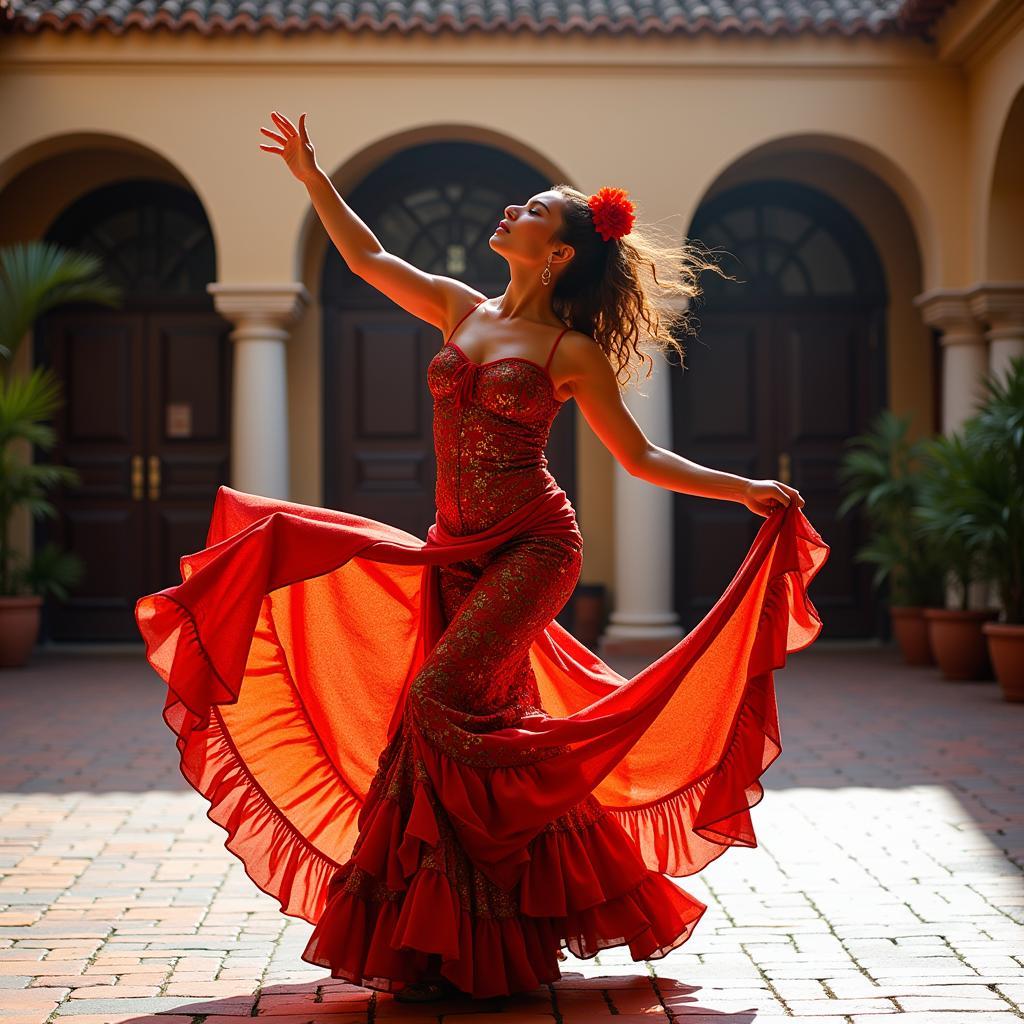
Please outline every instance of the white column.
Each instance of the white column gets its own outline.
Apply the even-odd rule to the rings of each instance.
[[[988,369],[987,343],[982,327],[971,310],[967,293],[963,291],[939,289],[917,296],[914,301],[921,309],[925,322],[941,331],[943,385],[941,419],[941,430],[947,434],[957,431],[966,419],[973,415],[984,394],[983,379]]]
[[[970,293],[966,291],[938,289],[917,296],[914,301],[921,309],[925,322],[941,331],[943,381],[941,431],[948,435],[959,430],[965,420],[973,416],[984,395],[983,379],[988,369],[987,343],[982,327],[970,308]],[[967,607],[971,609],[990,607],[991,581],[973,581],[968,588]],[[959,587],[951,580],[946,589],[946,607],[959,607]]]
[[[310,296],[302,283],[278,285],[234,285],[211,283],[206,289],[214,296],[216,310],[236,325],[230,336],[234,344],[233,377],[232,383],[231,486],[237,490],[286,500],[291,496],[288,449],[289,431],[287,396],[286,343],[291,325],[309,302]]]
[[[988,372],[996,378],[1006,378],[1012,357],[1024,356],[1024,283],[1003,283],[982,283],[971,289],[969,298],[971,309],[978,319],[987,324],[989,329],[985,333],[988,343]],[[992,580],[987,594],[986,607],[1001,607],[1001,597],[996,582]]]
[[[672,502],[673,492],[650,484],[632,476],[617,463],[614,480],[615,580],[614,610],[599,645],[600,654],[633,654],[656,657],[668,650],[684,635],[673,608],[672,591],[674,566],[673,551]],[[626,404],[648,438],[657,445],[671,449],[671,413],[669,367],[660,353],[652,352],[654,367],[651,378],[641,380],[640,393],[631,387],[623,394]]]
[[[985,283],[974,286],[969,293],[970,306],[977,319],[989,325],[985,335],[988,342],[988,372],[997,377],[1003,377],[1008,371],[1012,357],[1024,356],[1024,284],[1015,282],[1001,283]]]

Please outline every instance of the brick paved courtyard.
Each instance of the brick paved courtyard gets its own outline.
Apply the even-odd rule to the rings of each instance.
[[[588,961],[565,960],[561,983],[524,996],[484,1003],[397,1004],[390,996],[344,984],[298,959],[312,926],[279,913],[276,901],[257,890],[223,844],[225,833],[205,817],[206,803],[180,778],[172,735],[160,717],[165,687],[140,654],[76,654],[38,650],[28,668],[0,672],[0,1022],[30,1024],[73,1015],[78,1024],[156,1020],[164,1024],[236,1024],[241,1016],[273,1016],[275,1023],[458,1020],[579,1024],[588,1021],[770,1024],[782,1020],[866,1024],[898,1015],[903,1022],[1007,1022],[1024,1019],[1024,706],[1004,703],[995,682],[946,683],[933,668],[905,668],[891,649],[831,647],[820,641],[776,675],[785,751],[765,775],[766,797],[752,812],[760,846],[728,851],[695,877],[677,880],[710,907],[690,941],[661,961],[634,964],[620,948]]]

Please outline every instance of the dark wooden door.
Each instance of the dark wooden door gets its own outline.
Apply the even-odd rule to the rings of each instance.
[[[433,444],[433,405],[426,378],[428,364],[444,341],[439,330],[405,313],[368,311],[331,311],[326,319],[328,334],[337,344],[337,355],[330,363],[325,420],[329,427],[331,475],[326,505],[392,524],[422,538],[435,518],[436,465]],[[553,423],[546,452],[551,473],[573,501],[575,455],[574,406],[566,405]]]
[[[332,245],[327,251],[322,279],[323,343],[324,505],[393,524],[422,538],[434,519],[435,457],[432,432],[432,398],[426,382],[427,364],[445,341],[440,331],[406,312],[352,273]],[[426,272],[458,278],[488,296],[501,295],[508,283],[508,263],[489,248],[488,239],[507,202],[520,202],[551,185],[536,170],[505,153],[473,143],[441,142],[409,147],[372,172],[345,198],[386,249]],[[547,450],[550,471],[571,500],[575,499],[575,408],[570,402],[554,420]]]
[[[59,517],[36,523],[36,544],[52,539],[85,562],[85,576],[66,603],[48,600],[44,608],[42,636],[56,641],[138,640],[133,611],[138,597],[181,582],[179,557],[203,548],[217,487],[229,481],[231,349],[228,324],[213,312],[109,312],[90,310],[53,314],[43,319],[37,354],[62,380],[65,400],[53,423],[58,441],[52,451],[35,456],[73,467],[82,477],[79,486],[61,488],[52,495]]]
[[[843,496],[837,473],[850,436],[861,433],[886,402],[884,319],[888,296],[879,255],[857,218],[828,194],[797,182],[769,180],[746,182],[719,193],[701,206],[688,234],[713,248],[719,264],[735,281],[704,273],[698,337],[686,336],[686,370],[672,369],[674,449],[695,462],[750,478],[781,480],[797,488],[805,500],[806,514],[832,551],[813,582],[812,598],[823,619],[826,638],[884,636],[888,624],[881,601],[870,585],[872,567],[853,561],[855,552],[867,539],[867,526],[858,510],[841,519],[836,515]],[[741,504],[676,494],[676,609],[691,629],[723,592],[764,520]]]
[[[331,310],[326,324],[337,349],[326,394],[334,396],[325,412],[325,421],[334,425],[327,435],[334,440],[331,462],[334,471],[329,478],[335,489],[325,504],[338,506],[349,512],[386,522],[423,538],[433,519],[433,499],[436,473],[432,445],[432,398],[425,384],[427,366],[436,349],[438,332],[428,324],[403,312]]]
[[[867,539],[860,516],[837,517],[841,494],[836,473],[845,450],[844,441],[867,420],[871,389],[865,383],[874,333],[870,317],[857,315],[720,313],[700,331],[700,341],[689,341],[685,372],[675,371],[674,449],[699,464],[746,477],[777,479],[797,487],[804,499],[807,516],[831,548],[830,558],[814,580],[812,598],[827,625],[830,638],[870,636],[878,624],[867,569],[853,561],[853,553]],[[763,521],[742,504],[675,494],[676,606],[687,630],[693,627],[723,592]]]

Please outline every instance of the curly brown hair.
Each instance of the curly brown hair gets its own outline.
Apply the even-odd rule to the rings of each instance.
[[[659,241],[652,226],[634,227],[626,236],[605,242],[596,230],[587,195],[564,182],[552,186],[565,200],[563,220],[555,238],[574,247],[574,256],[555,282],[551,308],[571,329],[590,335],[610,359],[620,386],[624,387],[645,360],[650,363],[646,376],[653,370],[653,359],[639,348],[641,343],[668,353],[671,348],[679,353],[681,364],[686,350],[672,332],[696,333],[689,307],[702,296],[699,280],[700,271],[712,270],[733,281],[716,263],[705,259],[694,242]]]

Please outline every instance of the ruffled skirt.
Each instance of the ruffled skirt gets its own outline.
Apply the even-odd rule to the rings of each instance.
[[[731,846],[756,846],[749,810],[764,796],[759,778],[782,750],[772,673],[817,637],[823,625],[806,591],[830,549],[794,505],[769,515],[724,594],[679,645],[627,680],[551,620],[515,656],[529,669],[493,708],[479,705],[483,691],[465,691],[456,701],[423,684],[447,625],[438,570],[513,549],[522,538],[566,537],[577,531],[566,495],[555,487],[481,534],[451,537],[435,522],[425,541],[372,519],[219,488],[205,549],[181,558],[182,583],[139,599],[135,613],[149,662],[169,686],[163,717],[176,736],[182,774],[210,803],[208,816],[227,831],[226,847],[243,861],[249,877],[287,913],[315,924],[303,958],[355,983],[388,990],[437,972],[476,997],[523,991],[556,979],[566,951],[582,958],[624,944],[636,960],[659,958],[688,939],[706,907],[664,876],[692,875]]]

